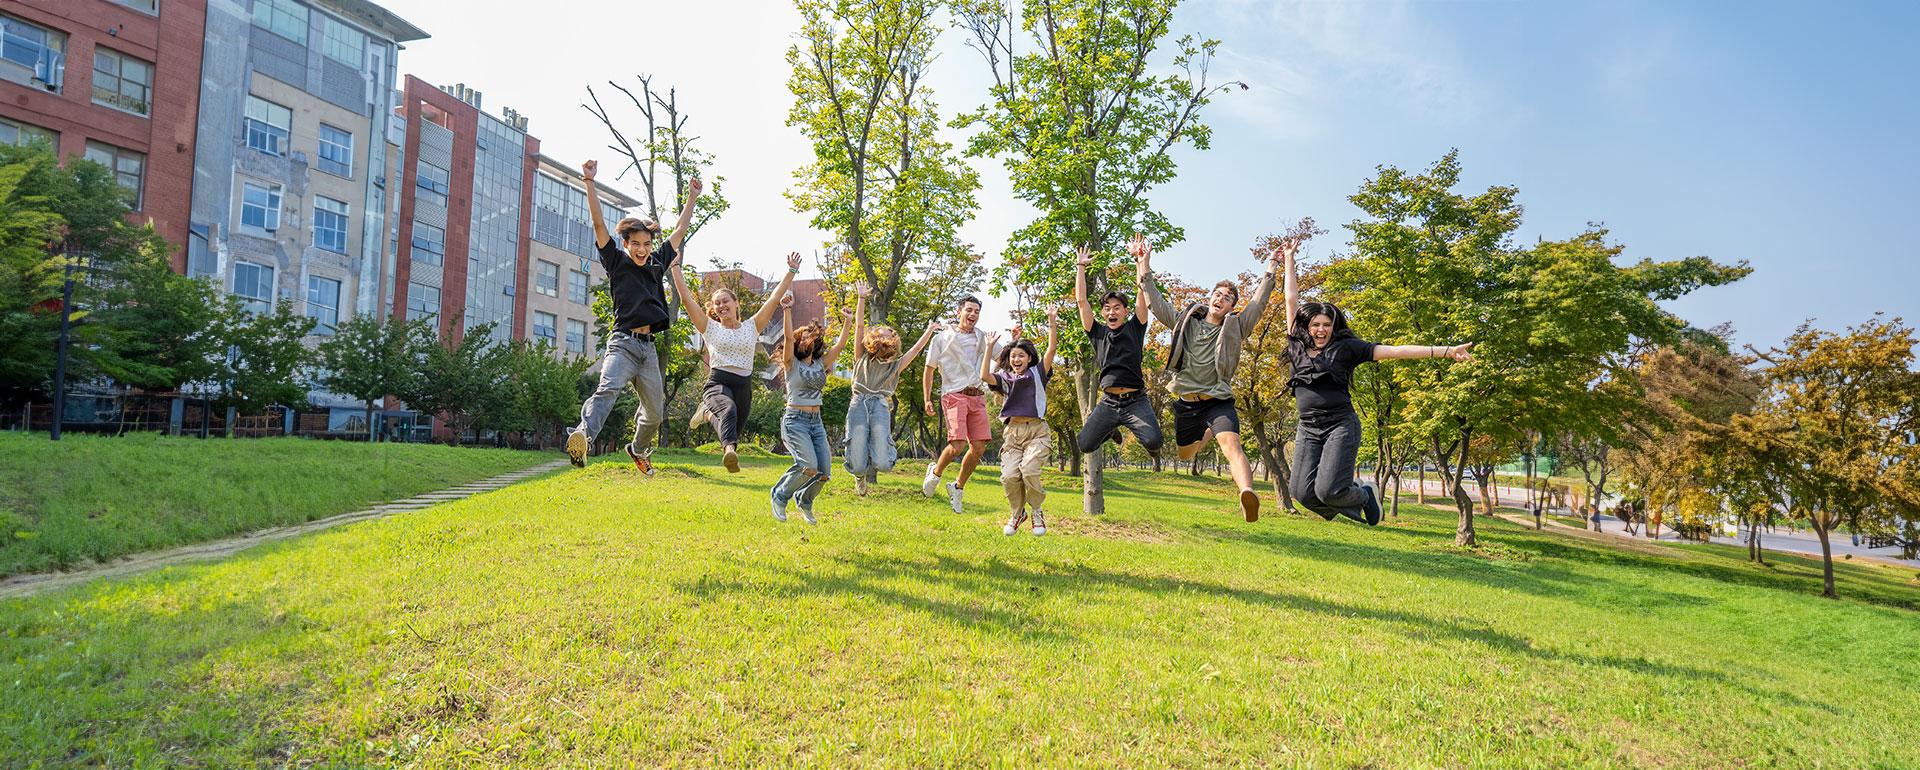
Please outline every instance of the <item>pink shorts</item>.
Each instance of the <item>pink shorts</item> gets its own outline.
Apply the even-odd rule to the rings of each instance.
[[[983,395],[968,395],[963,392],[955,392],[942,396],[942,405],[949,441],[991,441],[990,424]]]

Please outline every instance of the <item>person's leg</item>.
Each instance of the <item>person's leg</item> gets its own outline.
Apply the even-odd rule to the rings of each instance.
[[[983,458],[987,443],[992,439],[990,422],[987,416],[984,396],[966,396],[961,402],[964,437],[968,442],[969,448],[962,465],[961,471],[956,482],[956,486],[964,487]]]
[[[664,384],[655,343],[630,340],[628,347],[633,351],[637,369],[633,381],[636,388],[638,405],[634,417],[635,431],[630,450],[642,456],[650,454],[658,429],[665,417],[665,405]]]
[[[1027,424],[1032,433],[1027,439],[1018,457],[1019,479],[1025,490],[1025,498],[1029,507],[1036,513],[1042,511],[1046,495],[1042,482],[1042,473],[1050,452],[1051,440],[1051,429],[1044,422]]]
[[[824,488],[831,477],[831,449],[824,421],[818,413],[807,413],[801,424],[807,441],[810,445],[810,458],[814,474],[804,482],[798,496],[800,507],[805,512],[811,512],[813,502]]]
[[[581,408],[581,421],[568,436],[567,450],[576,465],[583,465],[588,448],[603,426],[621,392],[634,377],[637,370],[636,363],[622,345],[630,340],[623,335],[616,335],[610,339],[602,358],[599,382],[593,394],[584,401]]]
[[[1121,417],[1125,425],[1135,438],[1149,454],[1157,454],[1165,441],[1159,422],[1159,418],[1152,405],[1151,399],[1142,393],[1135,393],[1125,405]]]
[[[868,443],[871,434],[870,423],[873,419],[873,405],[878,403],[879,399],[873,396],[857,395],[850,401],[845,424],[845,447],[844,468],[855,477],[864,477],[872,466],[872,458]]]
[[[1182,400],[1175,400],[1172,406],[1174,417],[1174,430],[1178,460],[1185,462],[1191,461],[1203,450],[1208,439],[1207,428],[1204,418],[1204,402],[1193,402]]]
[[[750,416],[753,394],[752,381],[750,377],[735,376],[729,386],[732,399],[735,404],[732,423],[732,439],[731,444],[736,445],[745,431],[746,424]]]
[[[782,417],[780,425],[780,436],[792,454],[792,463],[776,482],[772,490],[773,502],[783,510],[803,485],[815,474],[808,471],[814,471],[813,443],[797,412],[787,411]]]
[[[1329,521],[1337,517],[1339,512],[1325,507],[1315,495],[1316,482],[1324,447],[1324,430],[1301,422],[1296,431],[1295,452],[1292,464],[1289,491],[1297,504]]]
[[[878,472],[891,471],[897,461],[897,451],[892,434],[892,417],[891,408],[886,398],[882,396],[875,396],[873,411],[869,424],[868,448],[871,458],[871,466],[868,472],[870,478]]]
[[[1119,409],[1113,405],[1111,395],[1102,395],[1086,417],[1082,427],[1076,438],[1075,447],[1079,453],[1085,454],[1097,451],[1103,443],[1109,439],[1120,423]]]
[[[1215,439],[1228,463],[1230,474],[1238,489],[1249,490],[1253,489],[1252,479],[1249,462],[1240,440],[1240,434],[1236,432],[1221,432],[1215,434]]]
[[[960,472],[954,486],[964,488],[983,458],[988,441],[983,440],[974,440],[967,443],[968,448],[963,460]]]
[[[709,414],[719,442],[724,446],[734,443],[738,439],[733,418],[736,405],[733,399],[733,392],[721,378],[725,373],[713,372],[704,384],[702,394],[702,403]]]
[[[1363,508],[1368,492],[1354,481],[1355,466],[1361,435],[1361,425],[1357,415],[1349,415],[1328,428],[1314,483],[1314,495],[1324,507],[1366,524],[1366,518]]]

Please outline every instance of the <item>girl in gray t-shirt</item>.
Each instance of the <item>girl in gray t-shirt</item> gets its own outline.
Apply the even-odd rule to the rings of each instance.
[[[857,494],[867,495],[879,472],[891,470],[898,457],[892,434],[892,402],[902,373],[910,362],[919,356],[941,326],[936,322],[930,325],[912,347],[902,353],[900,336],[893,328],[883,325],[867,326],[865,314],[866,299],[872,292],[864,281],[855,284],[857,299],[853,325],[854,353],[852,391],[845,427],[846,447],[845,468],[855,477]]]
[[[793,457],[793,463],[771,489],[772,516],[784,523],[789,502],[796,503],[807,524],[817,523],[811,505],[830,477],[831,453],[822,416],[823,396],[828,374],[847,343],[850,325],[843,323],[838,339],[829,349],[825,342],[825,327],[818,320],[798,329],[794,327],[791,316],[792,294],[780,299],[784,321],[784,340],[773,358],[785,376],[787,405],[780,424],[781,437]]]

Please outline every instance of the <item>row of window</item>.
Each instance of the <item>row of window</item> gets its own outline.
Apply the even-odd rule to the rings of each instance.
[[[0,14],[0,77],[55,93],[62,92],[66,67],[66,34],[13,16]],[[95,46],[92,73],[92,98],[94,103],[145,116],[151,113],[154,66],[151,62],[102,46]]]
[[[250,94],[246,101],[244,123],[246,146],[254,150],[276,156],[285,156],[289,150],[292,118],[292,109]],[[323,122],[319,124],[318,136],[317,167],[322,171],[345,178],[352,178],[354,165],[353,152],[355,137],[350,131]]]
[[[546,260],[537,260],[535,266],[535,291],[546,296],[555,297],[559,296],[559,281],[560,265]],[[571,303],[583,305],[587,304],[590,278],[587,272],[578,270],[569,270],[568,299]]]
[[[586,341],[587,329],[586,324],[583,320],[567,319],[565,323],[564,348],[556,337],[559,320],[555,314],[537,311],[533,314],[532,340],[545,342],[558,347],[573,355],[584,355],[586,351]]]
[[[142,153],[89,139],[85,144],[84,158],[103,164],[114,174],[116,181],[132,193],[132,209],[142,209],[142,191],[146,156]],[[17,145],[44,144],[48,149],[57,151],[59,136],[56,131],[0,117],[0,143]]]
[[[319,276],[308,276],[305,315],[316,319],[313,334],[330,337],[336,332],[339,320],[341,281]],[[273,267],[249,262],[235,262],[233,294],[240,297],[248,310],[258,313],[270,312],[273,302],[275,284]]]
[[[310,30],[310,11],[308,7],[292,0],[255,0],[251,22],[256,26],[302,46],[308,45]],[[348,66],[358,68],[363,65],[367,40],[365,33],[322,13],[322,50],[325,55]]]
[[[316,195],[311,227],[315,248],[343,254],[348,253],[348,225],[351,214],[350,203]],[[246,181],[242,183],[241,208],[241,225],[272,234],[279,229],[282,204],[282,188],[278,185]]]

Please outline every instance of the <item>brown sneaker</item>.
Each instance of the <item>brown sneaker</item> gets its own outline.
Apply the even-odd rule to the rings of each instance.
[[[572,465],[576,467],[585,467],[585,460],[588,453],[589,443],[585,433],[576,429],[568,434],[565,448]]]
[[[731,473],[735,473],[739,472],[739,462],[737,452],[734,446],[729,445],[725,449],[723,455],[723,464],[727,471]]]
[[[625,446],[626,453],[630,456],[636,467],[644,476],[651,477],[656,473],[650,460],[651,451],[644,452],[637,452],[631,443]]]
[[[1260,501],[1259,495],[1252,490],[1241,490],[1240,495],[1240,503],[1246,521],[1251,523],[1258,521]]]

